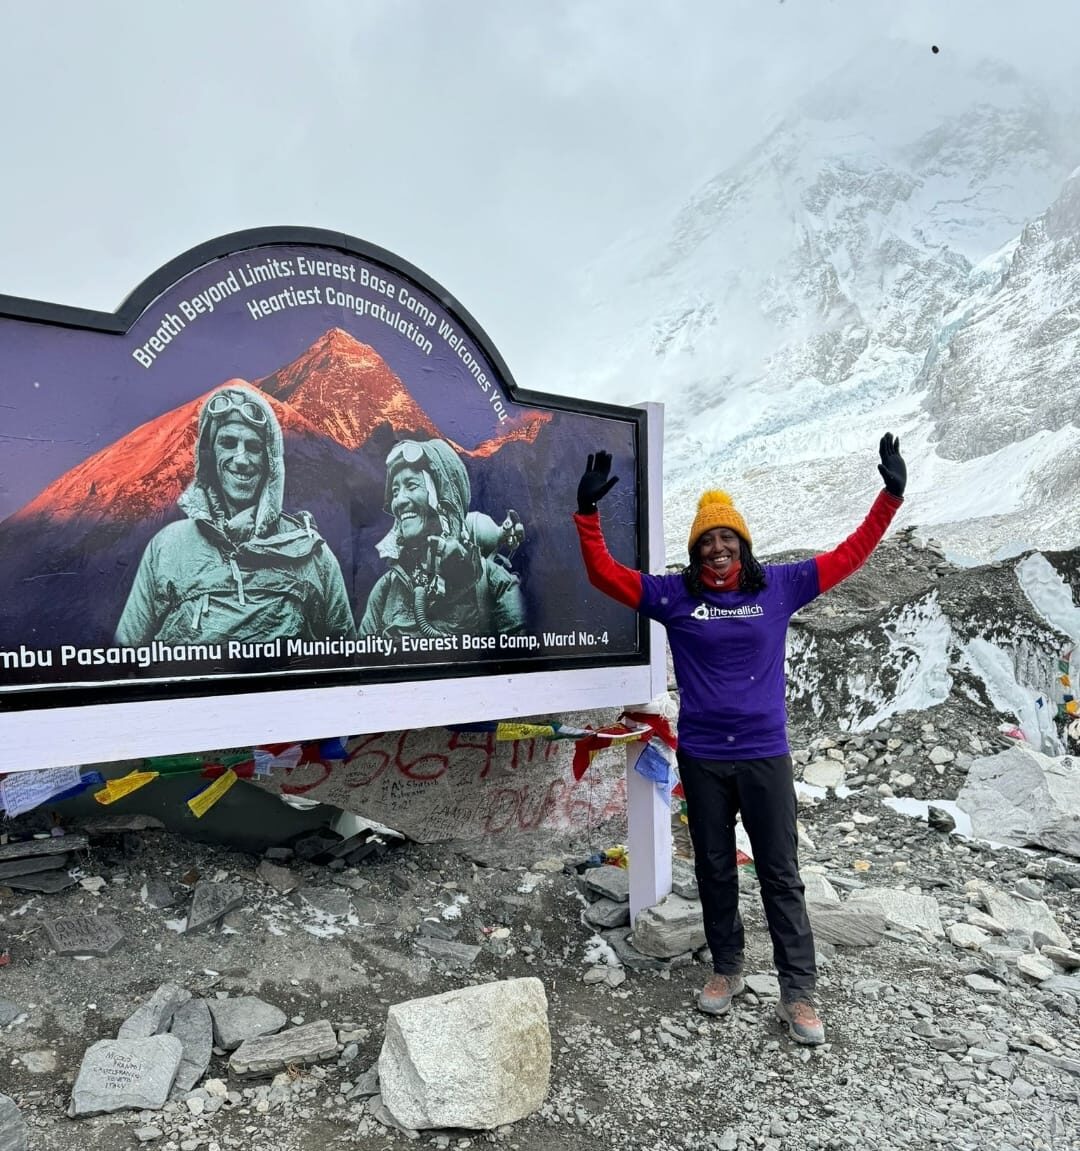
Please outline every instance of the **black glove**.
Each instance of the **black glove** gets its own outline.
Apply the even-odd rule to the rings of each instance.
[[[887,432],[882,438],[879,447],[881,462],[878,466],[886,490],[895,497],[903,498],[907,479],[906,465],[900,453],[900,439]]]
[[[586,515],[596,512],[598,502],[618,481],[619,476],[609,476],[612,459],[611,454],[602,450],[589,455],[585,471],[579,482],[577,493],[578,513]]]

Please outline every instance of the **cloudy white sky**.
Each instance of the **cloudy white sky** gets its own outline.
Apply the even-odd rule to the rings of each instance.
[[[445,285],[487,330],[522,386],[537,386],[533,371],[557,333],[576,271],[632,226],[640,227],[741,154],[812,85],[883,37],[939,46],[942,67],[983,55],[997,56],[1078,96],[1074,48],[1080,36],[1075,0],[909,0],[903,4],[849,0],[713,0],[681,3],[549,0],[529,5],[475,0],[187,0],[180,2],[0,0],[0,96],[5,110],[0,208],[0,293],[111,310],[145,276],[179,252],[222,233],[260,225],[299,224],[340,230],[392,250]]]

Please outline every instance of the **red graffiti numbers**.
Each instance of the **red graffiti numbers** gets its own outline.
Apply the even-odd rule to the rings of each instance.
[[[448,752],[457,753],[453,755],[455,770],[459,770],[464,764],[475,765],[479,768],[475,778],[487,779],[495,761],[497,746],[494,731],[477,732],[473,731],[451,731],[447,742]]]
[[[448,770],[450,763],[449,755],[440,752],[426,751],[416,754],[415,745],[430,747],[430,737],[422,731],[405,731],[400,734],[394,763],[401,775],[409,779],[428,782],[436,780]]]
[[[381,776],[392,761],[392,755],[378,744],[387,742],[386,733],[375,733],[360,738],[350,750],[346,761],[348,786],[352,788],[368,786]]]

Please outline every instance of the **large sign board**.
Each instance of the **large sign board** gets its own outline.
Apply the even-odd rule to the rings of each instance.
[[[614,556],[646,568],[659,499],[650,513],[648,475],[658,473],[659,419],[643,410],[571,401],[521,389],[477,323],[440,285],[396,256],[350,237],[307,229],[266,229],[226,236],[187,253],[152,275],[111,315],[0,296],[0,744],[43,729],[72,734],[52,751],[0,751],[0,771],[272,739],[296,739],[631,702],[662,689],[647,624],[592,589],[585,579],[571,517],[578,475],[589,452],[606,449],[622,479],[605,501],[605,530]]]

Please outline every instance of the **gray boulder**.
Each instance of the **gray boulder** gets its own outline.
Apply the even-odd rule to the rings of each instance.
[[[642,911],[635,920],[631,941],[635,949],[646,955],[666,959],[700,948],[706,941],[700,903],[671,894],[658,904]]]
[[[182,1059],[183,1050],[181,1042],[176,1036],[158,1034],[151,1037],[97,1041],[86,1051],[74,1086],[67,1115],[74,1117],[113,1112],[124,1109],[157,1110],[165,1105]]]
[[[551,1067],[551,1041],[544,988],[537,978],[521,978],[467,987],[430,997],[398,1003],[389,1008],[384,1041],[378,1062],[379,1084],[384,1105],[402,1127],[414,1129],[453,1128],[489,1130],[522,1119],[540,1107],[548,1090]]]
[[[226,1051],[233,1051],[247,1040],[278,1032],[287,1023],[287,1017],[281,1009],[253,996],[241,996],[232,998],[209,1000],[208,1005],[213,1021],[213,1037],[215,1045]]]
[[[941,922],[939,904],[934,897],[894,888],[869,888],[850,893],[845,906],[853,910],[861,904],[877,910],[889,924],[904,930],[944,938],[944,929]]]
[[[1038,846],[1080,857],[1080,763],[1073,757],[1050,757],[1018,744],[996,755],[973,760],[957,800],[958,806],[970,816],[974,835],[993,841],[1018,846]]]
[[[212,1053],[212,1021],[206,1001],[194,998],[178,1007],[172,1018],[169,1033],[180,1040],[183,1052],[182,1059],[173,1087],[173,1093],[190,1091],[206,1072]]]
[[[27,1151],[29,1147],[27,1129],[19,1108],[13,1100],[5,1094],[0,1094],[0,1151]]]
[[[824,874],[816,871],[805,870],[800,872],[800,877],[804,885],[804,896],[807,904],[839,905],[841,899],[835,888]]]
[[[319,1020],[270,1035],[265,1035],[245,1040],[230,1056],[229,1065],[230,1073],[240,1078],[247,1078],[273,1075],[292,1066],[307,1066],[337,1057],[339,1048],[335,1032],[328,1020]]]
[[[865,947],[874,945],[883,937],[887,924],[884,916],[875,906],[849,901],[845,904],[808,903],[807,909],[815,941],[829,943],[836,946]]]
[[[987,911],[994,920],[1003,925],[1008,932],[1019,933],[1034,938],[1038,932],[1051,945],[1066,948],[1070,945],[1069,938],[1057,922],[1049,906],[1043,900],[1034,900],[1012,895],[986,884],[980,884],[979,889],[986,904]]]
[[[602,897],[584,909],[584,919],[589,925],[602,929],[606,929],[623,926],[629,923],[629,904],[625,902],[618,902]]]
[[[587,870],[582,877],[587,888],[597,896],[602,896],[616,902],[625,902],[629,900],[629,869],[606,865]]]
[[[176,1010],[191,999],[191,993],[175,984],[167,983],[160,986],[121,1026],[118,1033],[118,1039],[133,1039],[146,1038],[167,1031]]]

